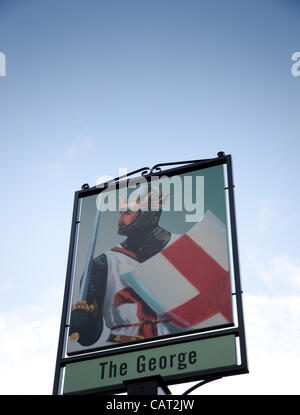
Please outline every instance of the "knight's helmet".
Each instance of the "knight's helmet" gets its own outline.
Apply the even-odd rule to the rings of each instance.
[[[158,223],[162,212],[162,207],[167,197],[163,197],[161,192],[160,192],[152,185],[146,183],[141,185],[128,196],[127,201],[119,197],[120,210],[137,212],[137,215],[131,223],[127,225],[119,225],[119,234],[129,236],[145,234],[158,227]]]

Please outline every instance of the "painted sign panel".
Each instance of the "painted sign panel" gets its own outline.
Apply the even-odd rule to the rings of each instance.
[[[104,348],[160,338],[179,334],[229,326],[233,324],[231,294],[230,270],[228,256],[228,245],[223,166],[219,165],[172,176],[152,176],[151,180],[144,177],[135,178],[117,186],[113,185],[98,193],[81,198],[78,240],[75,262],[67,351],[69,355]]]

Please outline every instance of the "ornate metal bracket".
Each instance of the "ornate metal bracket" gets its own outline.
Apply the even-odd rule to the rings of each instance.
[[[150,173],[151,171],[152,170],[148,167],[145,167],[138,169],[121,176],[115,178],[103,183],[101,183],[101,187],[102,187],[105,189],[110,184],[108,183],[117,182],[122,179],[140,172],[143,176]],[[83,190],[87,190],[90,189],[89,184],[86,183],[81,186],[82,191]],[[96,186],[97,187],[100,185]]]
[[[178,165],[185,164],[204,163],[215,159],[199,159],[195,160],[191,160],[174,162],[162,163],[157,164],[151,168],[150,173],[154,173],[156,171],[161,171],[161,167],[164,166]],[[220,151],[219,153],[218,151],[218,158],[221,158],[225,156],[225,153]]]
[[[208,378],[198,383],[187,390],[183,393],[182,394],[182,395],[186,395],[190,393],[194,390],[206,384],[215,380],[217,380],[222,378],[222,376],[211,376],[213,377],[208,377]]]
[[[115,178],[101,184],[101,186],[104,190],[110,184],[108,183],[117,182],[124,178],[131,176],[140,172],[142,176],[155,173],[162,171],[161,167],[178,165],[199,163],[200,164],[214,160],[216,159],[212,158],[210,159],[204,159],[190,160],[173,162],[161,163],[154,165],[152,168],[148,167],[143,167],[139,169],[133,171],[121,176]],[[83,190],[89,190],[90,188],[88,183],[86,183],[81,186],[82,191]],[[225,157],[225,153],[221,151],[217,153],[217,159],[220,158]]]

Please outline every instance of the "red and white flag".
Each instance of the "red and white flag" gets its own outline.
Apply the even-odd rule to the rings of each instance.
[[[226,230],[224,225],[211,211],[207,211],[201,221],[185,234],[178,238],[154,257],[139,265],[132,271],[121,276],[124,283],[134,289],[148,304],[157,314],[169,320],[176,325],[184,329],[209,327],[227,324],[232,322],[231,292],[228,259],[228,250]]]

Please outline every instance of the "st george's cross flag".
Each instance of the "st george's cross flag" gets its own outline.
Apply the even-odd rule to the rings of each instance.
[[[122,281],[136,291],[143,299],[157,314],[183,329],[192,329],[224,325],[232,322],[231,292],[228,259],[228,251],[226,231],[225,226],[211,211],[207,211],[201,221],[196,224],[185,234],[179,237],[159,253],[150,259],[139,265],[133,270],[121,276]]]

